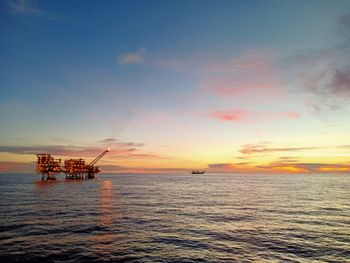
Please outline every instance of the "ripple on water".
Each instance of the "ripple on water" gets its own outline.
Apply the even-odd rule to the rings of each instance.
[[[98,180],[74,182],[34,183],[32,177],[20,175],[1,175],[0,180],[0,261],[71,262],[83,261],[94,262],[248,262],[254,261],[303,262],[350,262],[350,207],[344,200],[350,200],[350,181],[347,175],[295,175],[294,177],[282,175],[206,175],[198,176],[174,174],[175,175],[102,175]]]

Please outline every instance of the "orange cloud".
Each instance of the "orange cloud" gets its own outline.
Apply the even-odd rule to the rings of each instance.
[[[274,171],[282,172],[283,171],[293,173],[324,173],[329,172],[333,173],[340,172],[349,172],[350,170],[350,164],[339,164],[317,163],[290,163],[278,162],[274,162],[267,165],[261,166],[256,166],[259,168],[269,171],[273,170]]]
[[[327,146],[299,147],[269,147],[269,142],[261,142],[259,143],[242,145],[239,151],[241,153],[245,155],[247,155],[259,153],[263,153],[282,152],[303,151],[309,150],[336,149],[349,149],[350,145],[341,145]],[[282,160],[283,158],[288,159],[292,157],[280,157]],[[245,158],[244,156],[241,157]]]
[[[254,165],[250,162],[244,163],[238,163],[236,164],[232,163],[210,164],[208,166],[208,171],[211,172],[241,173],[329,173],[346,172],[350,172],[350,164],[339,164],[317,163],[301,163],[290,161],[286,162],[274,162],[264,165]]]
[[[284,147],[279,148],[269,147],[268,148],[267,143],[260,143],[256,144],[247,144],[240,147],[242,148],[238,151],[241,152],[243,154],[249,154],[262,153],[281,152],[296,151],[305,150],[309,150],[320,149],[321,147]]]

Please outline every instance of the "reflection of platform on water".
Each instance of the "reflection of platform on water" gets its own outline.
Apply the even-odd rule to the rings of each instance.
[[[104,180],[102,183],[101,193],[100,206],[101,215],[100,220],[101,225],[106,226],[110,225],[111,224],[113,219],[112,214],[112,190],[113,184],[111,180]]]
[[[100,197],[98,211],[99,209],[99,217],[97,223],[101,231],[93,235],[92,244],[91,248],[99,253],[104,255],[108,258],[113,252],[116,248],[113,244],[118,237],[118,234],[113,231],[114,226],[113,221],[119,217],[114,208],[113,201],[114,203],[115,198],[113,198],[114,191],[113,190],[113,181],[106,179],[101,182],[100,190]]]

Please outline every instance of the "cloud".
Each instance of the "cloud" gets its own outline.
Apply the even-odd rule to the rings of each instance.
[[[51,154],[55,156],[74,157],[93,157],[97,156],[105,150],[106,150],[106,147],[92,147],[78,146],[56,145],[50,145],[42,146],[38,145],[36,146],[0,146],[0,152],[5,152],[15,154],[24,154],[28,155],[45,154]],[[115,147],[111,152],[115,155],[129,155],[136,151],[136,149],[132,147],[125,145],[120,145],[119,147]]]
[[[342,14],[338,19],[338,29],[342,32],[339,37],[335,37],[332,45],[327,47],[298,54],[294,59],[290,59],[294,65],[292,66],[295,70],[296,74],[293,78],[300,81],[297,85],[302,87],[302,92],[306,92],[313,95],[308,103],[312,107],[313,111],[318,112],[322,110],[339,110],[350,98],[350,65],[348,57],[350,46],[350,13]]]
[[[338,148],[350,149],[350,145],[339,145]]]
[[[54,146],[50,145],[52,146],[0,146],[0,152],[4,152],[16,154],[28,154],[49,153],[53,153],[61,155],[70,152],[82,151],[83,147],[71,146]]]
[[[304,82],[304,86],[307,91],[311,92],[320,97],[329,101],[333,99],[339,99],[350,98],[350,70],[344,69],[335,65],[323,69],[312,71],[312,69],[307,73],[303,77]]]
[[[174,159],[171,157],[167,156],[163,156],[150,152],[135,152],[132,151],[128,152],[120,152],[114,153],[112,152],[110,156],[111,156],[112,160],[115,156],[116,159],[126,159],[124,158],[131,159],[156,159],[161,160],[166,159],[164,160]]]
[[[49,20],[69,21],[71,19],[68,17],[55,14],[47,12],[47,11],[39,7],[36,0],[8,0],[7,2],[7,6],[10,13],[17,16],[23,16],[34,17],[43,18]]]
[[[228,110],[224,111],[214,111],[209,114],[209,116],[222,121],[232,121],[234,122],[241,121],[247,118],[250,114],[250,112],[245,110]]]
[[[282,112],[261,112],[251,111],[239,109],[235,109],[233,110],[218,110],[210,112],[207,116],[221,121],[234,122],[257,122],[269,120],[290,119],[296,119],[300,118],[300,113],[292,111]]]
[[[103,152],[106,148],[106,144],[111,145],[111,150],[108,154],[107,158],[113,159],[114,158],[133,158],[138,159],[153,158],[157,158],[159,159],[164,158],[168,159],[171,157],[163,157],[158,155],[151,152],[144,152],[141,148],[145,145],[141,143],[127,142],[121,142],[116,139],[112,138],[108,138],[97,142],[104,145],[91,146],[57,145],[49,145],[41,146],[43,145],[25,146],[0,146],[0,152],[5,152],[15,154],[22,154],[33,155],[43,153],[51,154],[55,156],[74,157],[93,157],[98,155]]]
[[[245,52],[238,57],[230,61],[224,63],[218,64],[210,65],[206,68],[207,72],[231,72],[235,71],[242,72],[246,72],[246,71],[258,73],[259,75],[265,73],[270,73],[274,71],[274,67],[272,66],[270,58],[268,54],[264,52],[257,50],[251,50]]]
[[[294,157],[287,156],[283,156],[278,158],[280,161],[287,162],[287,163],[290,162],[294,163],[298,161],[298,159]]]
[[[297,151],[310,150],[319,149],[322,147],[295,147],[277,148],[269,147],[268,148],[267,143],[259,143],[257,144],[248,144],[241,146],[241,148],[239,151],[240,153],[248,155],[258,153],[262,153],[281,152]],[[290,158],[288,157],[283,157],[286,158]]]
[[[35,16],[39,16],[45,13],[45,12],[38,7],[36,6],[35,1],[29,0],[8,0],[7,3],[11,13],[17,15]]]
[[[343,96],[350,97],[350,70],[344,71],[337,69],[339,70],[335,70],[333,78],[331,83],[329,87],[329,91],[335,95],[343,97]]]
[[[207,170],[208,172],[219,173],[251,173],[258,172],[262,169],[257,168],[250,162],[245,162],[241,163],[220,163],[208,164],[208,168]]]
[[[255,50],[245,52],[239,56],[229,61],[218,64],[214,64],[207,66],[202,69],[203,74],[205,77],[204,84],[205,88],[217,96],[223,97],[232,96],[246,96],[251,99],[250,95],[254,94],[254,97],[260,100],[268,100],[285,94],[285,90],[283,88],[283,84],[280,79],[280,73],[278,69],[274,64],[274,60],[268,51]]]
[[[108,138],[98,141],[99,144],[106,144],[112,146],[123,147],[127,147],[131,146],[136,147],[141,147],[145,145],[143,143],[127,142],[121,142],[117,139],[113,138]]]
[[[349,145],[335,145],[331,146],[297,147],[269,147],[270,142],[259,142],[261,143],[250,144],[246,144],[241,146],[239,152],[244,155],[236,158],[245,159],[250,159],[246,157],[254,154],[266,153],[281,152],[290,152],[305,151],[320,150],[324,150],[327,152],[330,150],[349,149],[350,147]],[[286,157],[279,157],[280,160],[290,162],[295,160],[296,162],[297,158],[296,157],[292,157],[288,156]],[[339,154],[332,154],[335,156],[350,156],[347,154],[337,153]],[[324,154],[316,154],[319,156],[330,156],[326,154],[328,153]],[[314,152],[313,155],[315,154]]]
[[[207,86],[218,96],[232,96],[249,94],[254,93],[261,93],[265,94],[269,98],[277,93],[274,92],[276,88],[279,84],[273,80],[268,80],[246,79],[230,77],[215,77],[207,82]],[[280,93],[280,91],[277,92]]]
[[[107,149],[107,145],[112,147],[108,153],[105,158],[109,160],[130,159],[147,159],[168,160],[173,159],[172,157],[159,155],[155,153],[143,150],[144,143],[126,142],[122,142],[117,139],[113,138],[107,138],[97,142],[97,145],[89,146],[60,145],[52,145],[16,146],[0,146],[0,152],[12,153],[13,154],[24,154],[28,155],[45,154],[51,154],[56,157],[73,158],[93,158],[97,156]]]
[[[108,143],[106,144],[111,144],[118,141],[116,140],[118,139],[110,138],[106,138],[106,139],[99,141],[99,143],[105,144]]]
[[[231,163],[217,163],[215,164],[208,164],[208,168],[211,169],[225,169],[223,170],[229,169],[229,170],[234,168],[235,166]]]
[[[123,53],[118,56],[118,63],[121,65],[136,64],[140,64],[144,61],[144,57],[146,53],[146,48],[142,47],[137,50],[137,51],[133,53],[131,52],[127,53]]]
[[[209,164],[208,167],[209,172],[214,172],[237,173],[335,173],[337,172],[342,173],[346,173],[350,172],[350,164],[348,163],[339,164],[327,163],[316,163],[294,162],[291,160],[287,161],[282,161],[272,162],[268,164],[264,165],[254,165],[250,162],[244,163],[236,163],[238,164],[231,163],[227,163]]]
[[[339,15],[338,22],[339,26],[341,29],[350,31],[350,13],[345,13],[340,16]]]
[[[273,162],[267,165],[255,166],[258,168],[268,171],[282,172],[297,173],[324,173],[331,172],[329,173],[342,172],[350,172],[350,165],[348,164],[343,164],[321,163],[299,163],[279,162]]]

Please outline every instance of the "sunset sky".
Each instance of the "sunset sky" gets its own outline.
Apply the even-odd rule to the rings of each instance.
[[[110,145],[112,150],[100,162],[102,172],[138,172],[143,173],[166,172],[187,172],[193,169],[204,169],[210,172],[261,172],[284,173],[311,172],[350,172],[350,0],[312,1],[230,1],[64,1],[0,1],[0,173],[13,172],[34,172],[35,153],[50,153],[59,158],[85,158],[90,161]]]

